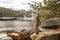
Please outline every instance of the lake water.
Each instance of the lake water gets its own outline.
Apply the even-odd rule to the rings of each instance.
[[[20,20],[0,20],[0,31],[11,30],[13,30],[19,32],[24,29],[26,29],[28,31],[29,30],[33,30],[35,26],[35,25],[34,21],[30,21],[22,20],[24,21]]]

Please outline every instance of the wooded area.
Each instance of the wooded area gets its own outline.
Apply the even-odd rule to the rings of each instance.
[[[44,3],[46,5],[42,6],[42,4],[39,2],[28,3],[36,11],[35,13],[39,16],[40,20],[45,20],[51,18],[57,17],[58,18],[60,17],[60,1],[58,0],[57,1],[50,1],[50,0],[48,0],[48,1],[44,0]],[[36,10],[37,10],[37,11]]]

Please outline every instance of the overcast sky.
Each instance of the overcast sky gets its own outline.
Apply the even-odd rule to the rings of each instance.
[[[42,2],[44,1],[42,0],[0,0],[0,7],[4,7],[16,10],[24,9],[25,10],[29,10],[30,8],[30,6],[26,3],[30,3],[31,1]]]

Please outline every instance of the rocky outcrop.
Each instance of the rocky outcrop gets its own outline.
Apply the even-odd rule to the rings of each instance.
[[[51,18],[47,20],[41,22],[41,26],[49,26],[60,25],[60,18]]]
[[[60,30],[52,30],[54,31],[44,32],[40,32],[37,36],[35,33],[30,36],[32,40],[60,40]]]
[[[43,32],[48,31],[54,30],[60,28],[60,18],[51,18],[43,21],[41,21],[41,24],[39,28],[40,31],[45,31]]]

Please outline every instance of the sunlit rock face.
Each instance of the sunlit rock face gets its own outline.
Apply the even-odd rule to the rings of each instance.
[[[30,38],[33,40],[60,40],[60,30],[56,31],[58,30],[52,30],[54,31],[43,32],[39,32],[39,34],[37,36],[34,32],[34,34],[30,35]]]

